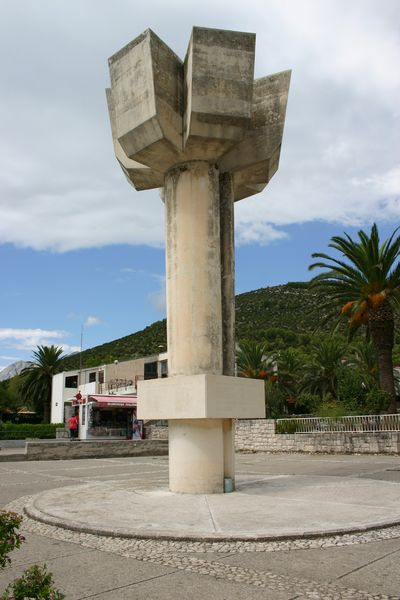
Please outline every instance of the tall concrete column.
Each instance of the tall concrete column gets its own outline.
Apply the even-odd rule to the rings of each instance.
[[[164,191],[166,222],[166,268],[168,371],[170,376],[179,375],[191,375],[203,373],[222,374],[223,366],[221,284],[219,174],[215,167],[204,161],[193,161],[178,166],[167,173],[165,177]]]
[[[234,237],[234,185],[232,173],[226,172],[220,176],[219,184],[220,204],[220,237],[221,259],[221,283],[222,325],[223,349],[222,347],[223,374],[230,377],[235,375],[235,260]],[[224,477],[232,478],[233,486],[235,488],[235,460],[234,447],[235,423],[233,419],[224,419],[223,426],[224,458]]]
[[[165,175],[164,192],[166,219],[166,274],[169,376],[207,374],[222,375],[223,365],[221,283],[219,175],[215,167],[204,161],[193,161],[178,166]],[[201,492],[214,493],[222,491],[224,471],[224,430],[222,419],[191,419],[181,420],[169,419],[169,479],[171,491]],[[176,392],[179,398],[179,388]]]
[[[169,419],[169,459],[170,489],[177,492],[196,493],[217,493],[223,491],[224,476],[234,478],[233,419],[261,417],[265,414],[263,381],[234,377],[235,344],[234,267],[234,202],[263,190],[278,168],[290,75],[287,71],[253,81],[255,42],[255,34],[194,27],[184,62],[149,29],[109,59],[111,89],[106,91],[116,157],[129,181],[139,190],[164,187],[166,222],[167,320],[169,378],[138,382],[138,417],[144,419]]]

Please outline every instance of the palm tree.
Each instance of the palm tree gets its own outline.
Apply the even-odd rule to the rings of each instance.
[[[377,358],[375,349],[370,339],[362,339],[358,338],[350,347],[349,358],[349,362],[354,364],[361,376],[366,389],[370,390],[379,387]]]
[[[322,396],[330,396],[337,399],[338,373],[345,359],[346,353],[346,347],[342,339],[336,336],[334,337],[325,337],[315,343],[311,347],[311,356],[304,368],[304,373],[302,385],[304,390]]]
[[[377,227],[374,223],[369,237],[363,230],[358,232],[359,241],[353,239],[346,233],[345,237],[333,236],[329,246],[341,254],[341,260],[322,253],[316,253],[311,256],[322,260],[311,265],[308,269],[322,268],[328,270],[313,278],[312,283],[322,289],[326,295],[326,302],[324,307],[328,309],[328,317],[335,313],[339,320],[345,317],[348,321],[350,336],[362,326],[366,326],[377,354],[380,388],[391,395],[392,399],[389,411],[396,412],[396,402],[392,355],[394,339],[394,310],[400,306],[400,265],[398,261],[400,254],[400,236],[396,236],[398,229],[381,245]]]
[[[289,347],[275,352],[273,356],[277,367],[278,381],[279,388],[285,396],[286,400],[289,404],[293,404],[297,397],[301,391],[301,383],[304,372],[305,357],[304,352],[296,348]]]
[[[271,361],[266,356],[266,349],[264,344],[251,341],[242,341],[236,353],[237,372],[238,376],[251,378],[266,379],[272,376],[272,372]]]
[[[50,422],[50,412],[53,375],[61,370],[61,356],[63,351],[61,347],[52,346],[38,346],[36,351],[33,352],[34,361],[21,372],[22,377],[21,394],[24,401],[31,402],[38,413],[42,415],[44,424]]]

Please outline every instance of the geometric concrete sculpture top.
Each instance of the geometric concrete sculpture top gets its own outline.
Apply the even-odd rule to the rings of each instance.
[[[184,62],[159,38],[149,29],[139,36],[109,59],[111,89],[106,90],[116,156],[128,179],[137,190],[163,187],[165,173],[178,164],[194,160],[213,161],[221,174],[228,172],[232,175],[234,200],[238,200],[262,191],[276,171],[278,167],[290,78],[290,70],[254,80],[255,34],[194,27]]]
[[[264,383],[259,380],[240,380],[235,377],[234,210],[234,202],[261,191],[278,169],[290,77],[290,70],[254,81],[255,34],[194,27],[184,62],[149,29],[109,59],[111,87],[107,94],[115,154],[130,183],[138,190],[163,187],[165,209],[168,379],[143,381],[138,383],[138,417],[145,419],[169,419],[169,483],[171,491],[186,493],[221,493],[225,478],[234,480],[234,417],[256,418],[265,416]]]

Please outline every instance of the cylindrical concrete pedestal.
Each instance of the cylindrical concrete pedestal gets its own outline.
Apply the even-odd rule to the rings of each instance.
[[[223,448],[224,440],[222,419],[186,419],[184,420],[169,420],[169,489],[174,492],[196,493],[223,493],[224,463],[224,455]]]

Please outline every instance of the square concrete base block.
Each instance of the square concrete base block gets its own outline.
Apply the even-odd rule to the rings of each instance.
[[[198,375],[180,375],[167,378],[142,381],[138,381],[138,419],[146,419],[221,419],[228,418],[265,418],[265,403],[264,382],[260,380],[207,374]]]

